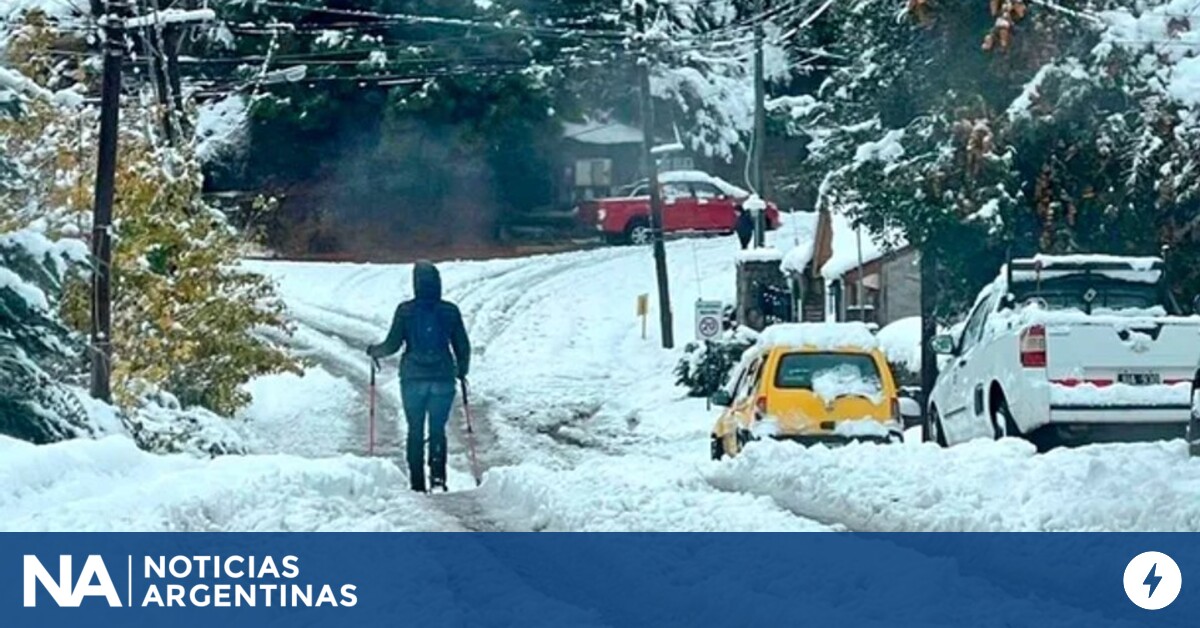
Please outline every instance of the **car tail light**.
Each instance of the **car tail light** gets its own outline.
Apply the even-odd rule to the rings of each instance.
[[[757,398],[755,406],[756,409],[757,419],[760,420],[766,415],[767,409],[767,400],[765,396],[761,396]]]
[[[1021,366],[1028,368],[1043,368],[1047,365],[1046,342],[1046,333],[1044,325],[1033,325],[1021,332],[1019,344]]]
[[[901,421],[901,416],[900,407],[898,398],[893,398],[890,403],[891,413],[891,417],[893,421]]]

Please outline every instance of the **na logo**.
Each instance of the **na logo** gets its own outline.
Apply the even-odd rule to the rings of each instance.
[[[37,582],[41,585],[59,607],[79,607],[85,598],[94,596],[105,597],[110,607],[121,607],[122,603],[102,557],[98,555],[88,555],[78,579],[73,582],[72,555],[59,555],[59,567],[57,581],[35,555],[24,555],[24,607],[37,607]]]

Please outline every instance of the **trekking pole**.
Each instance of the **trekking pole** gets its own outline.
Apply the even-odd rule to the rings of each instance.
[[[474,432],[473,425],[473,419],[470,406],[467,382],[465,378],[460,378],[460,382],[463,398],[463,406],[467,427],[467,436],[471,471],[477,487],[481,485],[482,480],[477,458]]]
[[[373,456],[375,437],[376,405],[376,373],[379,367],[378,361],[374,358],[371,359],[369,389],[369,416],[368,439],[368,457]]]

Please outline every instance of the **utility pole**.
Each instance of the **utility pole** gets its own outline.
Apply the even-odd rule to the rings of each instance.
[[[920,248],[919,256],[921,333],[920,357],[921,361],[920,380],[924,419],[922,430],[922,441],[930,441],[930,426],[929,407],[930,395],[937,378],[937,354],[933,351],[932,342],[937,333],[935,316],[937,272],[935,256],[932,245],[927,242]]]
[[[91,368],[90,389],[93,397],[111,403],[111,360],[112,356],[111,333],[111,231],[118,143],[119,111],[123,57],[123,20],[117,13],[115,0],[105,2],[105,12],[99,16],[104,31],[99,142],[94,197],[92,234],[92,255],[94,267],[92,273],[91,331]]]
[[[765,93],[763,59],[764,29],[764,0],[756,0],[754,70],[754,131],[752,149],[754,190],[761,199],[766,200],[767,196],[764,173],[763,159],[765,142]],[[761,248],[765,246],[765,237],[766,227],[765,210],[755,213],[755,246]]]
[[[652,149],[654,140],[654,114],[650,90],[649,59],[645,37],[645,3],[639,0],[635,6],[635,19],[641,47],[638,63],[638,69],[640,89],[640,102],[643,127],[643,157],[645,161],[650,198],[652,239],[658,289],[660,322],[663,348],[670,349],[674,346],[672,317],[663,230],[662,205],[658,182],[657,167]]]

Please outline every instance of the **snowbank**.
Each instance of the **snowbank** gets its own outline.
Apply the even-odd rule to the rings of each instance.
[[[181,455],[159,456],[139,450],[129,438],[114,436],[99,440],[78,439],[39,447],[0,435],[0,529],[14,531],[325,531],[438,530],[457,529],[452,520],[431,510],[426,497],[409,494],[405,477],[388,461],[348,457],[312,460],[289,456],[227,456],[207,461]]]
[[[900,319],[886,326],[877,333],[876,337],[889,362],[903,366],[913,373],[919,373],[921,365],[921,320],[919,316]]]
[[[1200,459],[1190,458],[1184,442],[1101,445],[1036,454],[1033,445],[1019,439],[975,441],[945,450],[932,444],[894,445],[854,444],[834,449],[819,446],[801,448],[792,443],[759,441],[729,462],[711,467],[709,481],[720,489],[772,497],[777,504],[797,514],[819,520],[837,520],[858,531],[1200,531]]]
[[[364,437],[353,432],[345,409],[363,405],[358,393],[345,379],[335,377],[322,367],[316,366],[307,370],[303,376],[286,373],[256,378],[244,387],[252,396],[251,404],[238,413],[238,417],[246,421],[248,430],[253,434],[253,449],[262,453],[287,453],[310,457],[338,455],[349,440]]]

